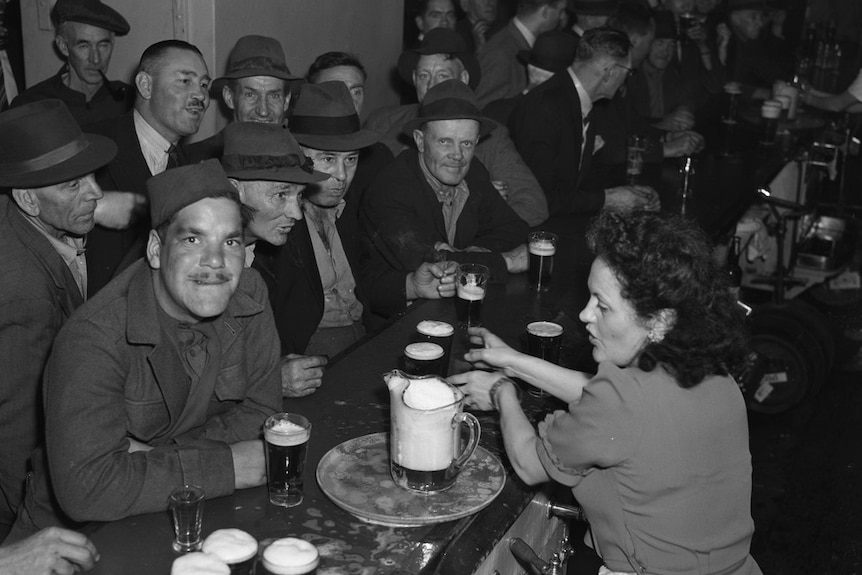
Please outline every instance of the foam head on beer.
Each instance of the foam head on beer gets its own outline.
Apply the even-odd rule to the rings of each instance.
[[[429,342],[418,342],[410,344],[405,347],[405,355],[410,358],[416,360],[428,361],[438,359],[444,355],[444,350],[440,345]]]
[[[532,239],[529,244],[528,248],[530,253],[541,256],[550,256],[555,254],[555,243],[549,239]]]
[[[563,328],[558,324],[550,322],[541,321],[539,322],[533,322],[527,325],[528,332],[539,337],[555,337],[561,335],[563,332]]]
[[[431,410],[450,405],[458,399],[452,387],[444,381],[436,378],[411,380],[409,387],[404,392],[403,397],[405,404],[415,409],[424,410]]]
[[[307,573],[316,568],[319,563],[319,554],[317,548],[312,544],[302,539],[289,537],[276,540],[263,551],[262,558],[263,566],[271,573],[275,575],[299,575]]]
[[[273,422],[272,426],[266,426],[264,431],[266,441],[275,445],[289,446],[300,444],[309,440],[310,436],[310,429],[289,421],[282,419]]]
[[[457,290],[457,296],[463,300],[474,301],[483,299],[485,295],[485,290],[483,287],[473,284],[466,284],[458,285]]]
[[[229,564],[241,563],[255,556],[258,550],[258,542],[253,536],[244,531],[232,528],[230,529],[219,529],[210,534],[203,542],[202,551],[212,555]]]
[[[418,332],[424,335],[435,337],[446,337],[452,335],[454,332],[454,327],[450,324],[445,322],[432,320],[423,320],[417,324],[416,328]]]

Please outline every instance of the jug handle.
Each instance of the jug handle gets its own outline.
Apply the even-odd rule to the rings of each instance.
[[[469,427],[469,438],[466,446],[463,452],[451,464],[450,469],[455,473],[459,473],[462,468],[472,455],[478,445],[481,433],[481,427],[479,421],[474,415],[469,413],[459,412],[454,415],[452,422],[453,427],[458,425],[465,424]]]

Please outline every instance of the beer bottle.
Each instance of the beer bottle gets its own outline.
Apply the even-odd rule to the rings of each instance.
[[[740,236],[734,236],[731,242],[727,260],[726,271],[728,279],[729,289],[731,294],[735,300],[739,301],[739,294],[742,283],[742,279],[743,271],[739,264],[740,250]]]

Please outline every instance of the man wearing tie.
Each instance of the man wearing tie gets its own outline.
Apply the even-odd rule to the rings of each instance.
[[[650,188],[639,186],[625,186],[605,189],[585,182],[596,146],[595,130],[590,127],[589,116],[594,102],[604,98],[612,98],[631,72],[630,42],[626,34],[615,29],[600,27],[585,32],[579,44],[574,63],[565,71],[557,74],[531,91],[517,104],[510,117],[509,128],[516,147],[539,181],[547,197],[550,214],[595,213],[605,207],[658,209],[658,195]]]

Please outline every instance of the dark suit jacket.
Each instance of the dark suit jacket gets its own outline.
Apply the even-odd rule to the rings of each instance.
[[[195,164],[210,159],[219,159],[223,156],[224,140],[224,129],[207,138],[193,143],[186,146],[186,150],[189,164]]]
[[[360,219],[367,235],[363,245],[363,267],[364,285],[375,286],[369,297],[374,310],[385,315],[404,309],[405,302],[403,281],[399,293],[377,288],[376,278],[386,271],[396,270],[405,274],[415,270],[425,261],[436,261],[438,255],[433,248],[436,242],[448,242],[442,211],[436,195],[423,176],[416,150],[404,150],[395,161],[382,171],[366,192]],[[466,178],[470,194],[457,223],[457,230],[453,247],[459,249],[474,246],[485,248],[491,252],[462,252],[451,254],[450,258],[461,263],[471,262],[489,265],[493,278],[504,281],[507,276],[506,266],[501,253],[524,243],[529,228],[507,204],[492,185],[487,170],[474,158]]]
[[[583,137],[580,98],[569,73],[565,71],[554,76],[531,91],[518,102],[510,117],[509,124],[510,133],[520,154],[538,180],[548,199],[549,211],[551,215],[598,212],[604,204],[604,191],[597,188],[587,189],[584,178],[591,166],[595,137],[595,127],[591,121],[583,154],[583,160],[579,166]]]
[[[478,50],[478,57],[481,68],[481,80],[475,91],[478,102],[482,108],[494,100],[514,97],[521,93],[527,86],[527,75],[526,66],[517,59],[518,51],[531,49],[528,42],[511,20],[507,25],[488,40],[486,44]]]
[[[114,275],[136,259],[143,256],[148,232],[150,228],[149,212],[148,207],[138,220],[125,230],[112,230],[97,225],[88,236],[87,251],[88,273],[88,294],[92,298]],[[117,155],[110,163],[96,172],[97,181],[104,191],[119,191],[132,192],[147,197],[146,182],[152,175],[141,150],[134,125],[133,112],[118,118],[89,126],[88,131],[111,138],[117,145]],[[183,146],[179,146],[180,164],[188,163]]]
[[[4,537],[24,496],[24,480],[32,450],[44,440],[43,429],[44,424],[41,390],[42,373],[57,333],[73,311],[84,302],[75,281],[64,261],[46,238],[26,220],[8,194],[0,196],[0,265],[3,272],[0,276],[0,384],[0,481],[0,540]]]

